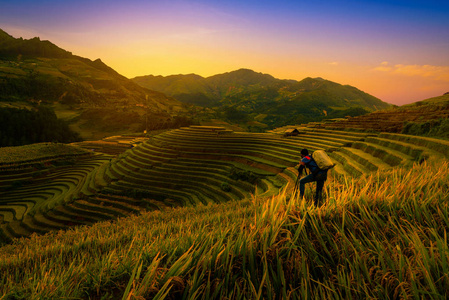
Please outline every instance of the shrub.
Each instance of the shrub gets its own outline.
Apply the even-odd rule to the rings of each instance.
[[[401,133],[404,134],[433,137],[438,137],[449,138],[449,119],[440,119],[438,120],[432,120],[425,122],[405,122],[402,129]]]
[[[141,200],[145,198],[154,198],[150,191],[145,190],[141,189],[128,189],[124,195],[137,200]]]
[[[230,172],[230,173],[229,177],[234,180],[239,180],[246,181],[253,184],[257,181],[258,177],[258,176],[253,173],[253,172],[245,170],[241,170],[236,168],[232,168]]]
[[[47,168],[44,162],[39,162],[32,165],[38,170],[43,170]]]
[[[431,134],[433,134],[433,136],[447,138],[449,138],[449,119],[443,119],[439,125],[438,127],[431,131]]]
[[[227,182],[223,182],[221,185],[221,189],[225,192],[230,192],[231,190],[231,188]]]
[[[10,187],[10,189],[17,189],[29,184],[33,182],[30,180],[15,180],[17,181],[13,181]]]
[[[72,158],[67,158],[69,159],[57,160],[52,163],[56,166],[72,166],[76,164],[76,160]]]

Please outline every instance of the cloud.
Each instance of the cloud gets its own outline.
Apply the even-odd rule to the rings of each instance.
[[[385,61],[381,63],[378,67],[374,68],[375,71],[388,72],[392,71],[392,68],[387,61]]]
[[[334,62],[330,62],[329,65],[335,66],[339,65],[339,62],[335,61]]]
[[[411,65],[397,64],[392,66],[387,62],[382,62],[380,65],[373,69],[374,71],[388,72],[393,74],[397,74],[407,76],[417,76],[429,78],[436,80],[447,81],[449,82],[449,66],[444,66],[422,65]]]

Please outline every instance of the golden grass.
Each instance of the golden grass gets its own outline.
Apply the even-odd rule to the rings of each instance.
[[[280,195],[266,199],[257,198],[225,204],[169,209],[163,212],[151,212],[114,221],[98,223],[90,227],[77,227],[67,231],[53,232],[46,235],[17,240],[12,244],[0,248],[0,292],[4,299],[149,299],[406,299],[411,298],[444,299],[449,288],[449,250],[446,236],[449,225],[448,203],[449,161],[443,161],[438,165],[416,164],[411,169],[400,168],[355,179],[346,177],[329,181],[326,186],[327,199],[323,207],[315,208],[307,201],[283,191]],[[311,196],[312,190],[306,189],[306,199]]]

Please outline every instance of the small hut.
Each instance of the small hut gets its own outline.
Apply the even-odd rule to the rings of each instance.
[[[293,136],[297,136],[301,133],[296,128],[293,128],[285,130],[284,135],[284,137]]]

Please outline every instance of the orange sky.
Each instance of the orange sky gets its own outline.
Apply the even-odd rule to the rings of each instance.
[[[340,83],[354,86],[387,102],[400,105],[441,95],[449,90],[449,5],[433,1],[308,1],[217,1],[190,0],[156,1],[131,0],[126,2],[114,0],[106,1],[63,1],[50,0],[42,1],[0,1],[0,27],[15,37],[31,38],[37,36],[44,40],[49,40],[74,54],[93,59],[99,58],[120,73],[130,78],[143,75],[166,75],[195,73],[205,77],[242,68],[270,74],[277,78],[301,80],[306,77],[320,77]]]

